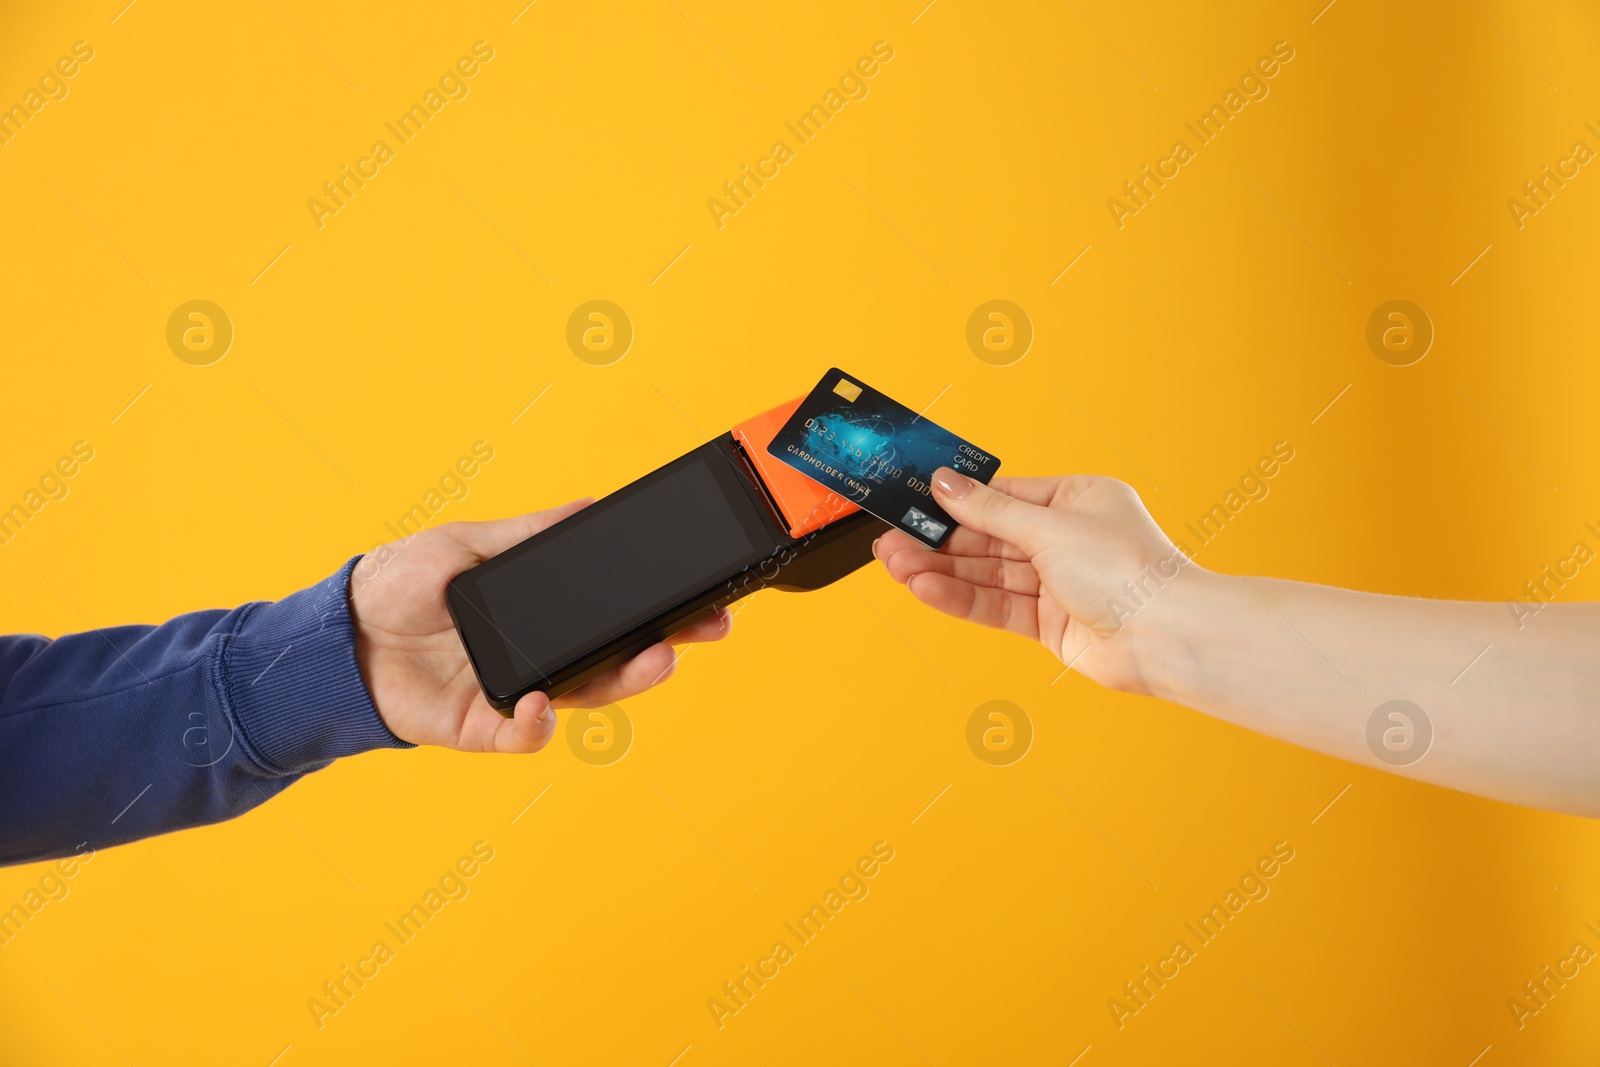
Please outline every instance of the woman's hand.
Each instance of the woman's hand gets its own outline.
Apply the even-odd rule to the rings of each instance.
[[[1600,603],[1549,603],[1531,623],[1505,605],[1386,596],[1287,580],[1214,574],[1193,563],[1161,532],[1129,485],[1101,476],[1001,479],[986,487],[942,467],[932,478],[934,499],[959,523],[943,551],[933,552],[898,530],[880,537],[873,551],[918,600],[950,615],[1036,638],[1068,664],[1105,686],[1156,696],[1312,750],[1439,785],[1544,808],[1600,818],[1600,782],[1593,770],[1600,753]]]
[[[584,508],[593,500],[581,500],[551,509],[497,521],[449,523],[376,549],[357,565],[351,579],[351,610],[356,623],[358,664],[378,711],[390,730],[403,740],[470,751],[531,752],[541,749],[553,735],[557,720],[549,698],[538,691],[522,697],[509,720],[487,704],[447,610],[445,588],[453,577]],[[615,669],[556,699],[556,706],[597,707],[638,694],[671,676],[677,659],[671,644],[716,640],[728,634],[731,618],[725,610],[694,624]]]
[[[960,523],[941,552],[932,550],[897,529],[880,537],[873,550],[895,579],[905,583],[918,600],[950,615],[1037,639],[1064,662],[1105,686],[1145,693],[1150,687],[1138,653],[1139,638],[1171,595],[1174,582],[1194,583],[1201,571],[1160,530],[1131,486],[1111,478],[1081,475],[1046,478],[997,478],[987,487],[945,467],[932,477],[934,500]]]

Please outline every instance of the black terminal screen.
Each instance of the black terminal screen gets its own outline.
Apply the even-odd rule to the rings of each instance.
[[[480,669],[502,668],[494,688],[506,692],[534,682],[764,558],[775,546],[732,463],[718,454],[700,450],[594,504],[481,566],[473,575],[477,602],[503,644],[505,663],[480,655]]]

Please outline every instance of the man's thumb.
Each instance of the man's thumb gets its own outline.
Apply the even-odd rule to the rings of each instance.
[[[1015,498],[945,467],[939,467],[931,478],[934,499],[962,526],[1009,542],[1030,555],[1044,548],[1048,537],[1049,509]]]

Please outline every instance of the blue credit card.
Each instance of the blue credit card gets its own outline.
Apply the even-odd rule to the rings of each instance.
[[[829,370],[767,446],[770,454],[872,514],[934,548],[942,547],[956,522],[932,500],[929,481],[935,469],[945,465],[987,485],[998,469],[1001,461],[835,367]]]

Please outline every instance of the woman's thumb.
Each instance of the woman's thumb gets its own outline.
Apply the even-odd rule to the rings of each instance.
[[[931,478],[934,500],[963,526],[1007,541],[1030,555],[1044,548],[1048,539],[1049,509],[1015,498],[945,467],[939,467]]]

